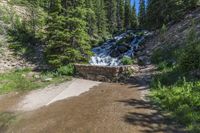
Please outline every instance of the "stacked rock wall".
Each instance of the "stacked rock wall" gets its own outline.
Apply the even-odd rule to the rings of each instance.
[[[117,67],[101,66],[86,65],[80,64],[75,64],[76,75],[79,77],[91,80],[101,81],[108,82],[117,82],[122,80],[128,77],[133,71],[133,67],[131,66],[121,66]]]

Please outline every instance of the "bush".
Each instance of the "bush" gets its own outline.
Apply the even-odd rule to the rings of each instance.
[[[133,60],[129,57],[123,57],[121,60],[122,64],[125,65],[132,65],[133,64]]]
[[[173,63],[176,59],[176,55],[177,51],[176,50],[177,48],[168,45],[167,47],[160,48],[155,50],[154,52],[153,50],[153,53],[151,57],[151,62],[155,64],[158,64],[163,62],[168,63],[168,65]]]
[[[58,74],[61,75],[68,76],[72,76],[74,73],[74,66],[72,64],[68,64],[70,65],[63,66],[57,69]]]
[[[191,72],[189,71],[200,69],[200,39],[199,41],[196,33],[194,29],[191,29],[191,30],[188,36],[187,43],[183,50],[181,52],[180,56],[178,60],[179,64],[179,68],[180,67],[182,71],[187,72]]]

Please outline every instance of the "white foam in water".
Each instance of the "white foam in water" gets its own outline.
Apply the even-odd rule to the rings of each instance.
[[[117,66],[121,65],[121,60],[120,60],[123,56],[132,57],[133,57],[134,53],[134,50],[138,49],[139,45],[145,38],[145,36],[148,36],[152,34],[144,30],[144,36],[139,37],[132,31],[127,31],[127,32],[113,38],[115,39],[111,40],[110,40],[104,43],[100,46],[93,49],[92,51],[94,52],[94,56],[92,56],[90,62],[88,62],[92,65],[103,66]],[[110,54],[115,46],[117,45],[117,42],[126,37],[128,34],[132,34],[133,38],[129,45],[130,45],[130,49],[126,52],[120,55],[119,57],[115,58],[111,57]]]

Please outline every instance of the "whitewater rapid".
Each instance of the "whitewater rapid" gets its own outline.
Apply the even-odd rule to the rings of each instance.
[[[138,47],[143,43],[146,37],[150,35],[150,32],[146,31],[142,31],[142,33],[144,34],[139,34],[139,32],[129,31],[126,32],[114,37],[114,38],[107,41],[100,46],[93,48],[92,51],[94,54],[89,62],[91,65],[106,66],[118,66],[122,65],[121,60],[124,56],[125,57],[133,58],[134,56],[135,51],[137,51]],[[129,40],[131,41],[124,43],[126,45],[119,45],[119,42],[123,43],[123,40],[126,38],[130,38]],[[140,32],[141,33],[141,30]]]

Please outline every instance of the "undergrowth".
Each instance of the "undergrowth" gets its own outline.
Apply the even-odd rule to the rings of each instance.
[[[200,81],[198,75],[191,74],[194,70],[199,72],[200,68],[199,63],[200,62],[199,55],[200,54],[199,49],[200,40],[196,37],[193,28],[189,34],[187,40],[183,48],[176,49],[167,45],[168,47],[156,50],[152,57],[152,62],[157,65],[157,67],[160,72],[156,75],[154,77],[151,83],[151,92],[150,96],[153,102],[157,104],[164,111],[169,112],[176,122],[186,127],[187,130],[192,133],[200,133]]]

